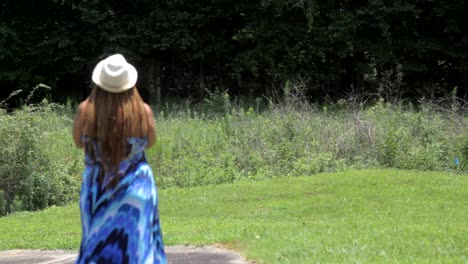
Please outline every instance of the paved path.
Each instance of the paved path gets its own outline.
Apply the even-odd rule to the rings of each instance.
[[[239,254],[233,252],[211,246],[200,247],[182,246],[169,246],[165,248],[169,264],[248,264]],[[76,257],[76,253],[58,250],[52,251],[28,250],[10,250],[8,251],[0,251],[0,264],[73,264]]]

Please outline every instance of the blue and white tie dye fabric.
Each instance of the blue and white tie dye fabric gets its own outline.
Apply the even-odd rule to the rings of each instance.
[[[117,173],[120,177],[120,181],[114,182],[116,173],[110,173],[106,171],[97,141],[83,135],[82,139],[85,144],[85,169],[83,173],[82,185],[80,195],[80,203],[82,230],[82,239],[79,256],[76,261],[77,264],[104,263],[114,264],[123,263],[167,264],[162,237],[159,219],[157,193],[152,171],[144,156],[144,150],[147,143],[146,138],[129,138],[129,157],[121,162]]]

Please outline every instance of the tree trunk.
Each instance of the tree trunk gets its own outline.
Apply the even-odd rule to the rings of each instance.
[[[199,84],[200,92],[199,90],[200,95],[203,95],[204,91],[205,91],[206,87],[204,75],[204,68],[202,62],[200,62],[199,73]]]
[[[264,80],[264,85],[263,83],[264,87],[264,94],[268,99],[273,100],[273,94],[271,90],[272,85],[271,84],[271,83],[267,77],[265,75]]]
[[[148,74],[148,97],[149,103],[154,103],[156,98],[156,94],[155,83],[154,79],[155,75],[156,64],[154,59],[152,58],[149,59]]]
[[[158,103],[158,105],[161,101],[161,63],[160,59],[156,59],[155,67],[156,67],[155,71],[156,75],[156,103]]]
[[[458,97],[460,97],[466,99],[468,98],[468,64],[467,59],[465,53],[461,56],[460,63],[460,69],[459,73],[460,77],[460,84]],[[468,30],[466,24],[468,23],[468,19],[466,15],[463,19],[465,21],[464,22],[462,26],[462,35],[464,39],[468,38]],[[464,7],[465,11],[465,14],[468,10],[468,6],[465,1]]]

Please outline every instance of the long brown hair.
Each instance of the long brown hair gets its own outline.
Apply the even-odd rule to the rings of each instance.
[[[95,86],[87,100],[88,104],[82,116],[83,131],[85,135],[95,138],[102,152],[102,157],[110,168],[108,169],[116,169],[121,160],[125,159],[128,145],[127,138],[132,137],[145,137],[148,133],[147,112],[145,108],[144,103],[136,87],[121,93],[111,93]]]

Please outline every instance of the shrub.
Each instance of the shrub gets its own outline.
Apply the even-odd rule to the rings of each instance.
[[[0,215],[20,210],[39,210],[51,205],[60,205],[76,199],[78,195],[79,178],[75,175],[82,168],[74,168],[77,156],[70,143],[71,109],[67,111],[70,106],[60,106],[45,102],[35,106],[28,106],[10,113],[0,111],[0,188],[1,192],[0,199]]]

